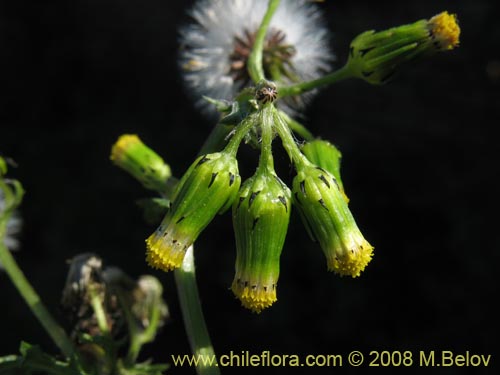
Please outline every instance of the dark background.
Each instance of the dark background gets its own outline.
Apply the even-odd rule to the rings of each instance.
[[[230,215],[218,217],[201,236],[195,249],[199,286],[208,325],[217,353],[270,350],[275,354],[326,354],[376,350],[449,350],[493,355],[492,364],[498,366],[498,309],[493,305],[498,296],[499,247],[498,212],[498,142],[496,138],[500,103],[500,34],[498,1],[330,1],[323,3],[339,67],[345,60],[350,39],[368,28],[381,29],[430,17],[445,9],[458,15],[462,26],[461,47],[421,62],[384,87],[372,87],[360,81],[345,81],[322,91],[307,110],[304,122],[313,132],[335,143],[343,153],[343,178],[356,220],[369,242],[375,246],[375,258],[359,279],[341,278],[327,272],[323,256],[316,244],[311,243],[296,216],[292,221],[282,258],[278,303],[258,316],[241,308],[229,289],[234,270],[234,249]],[[145,224],[134,200],[149,195],[133,180],[110,163],[109,148],[121,133],[134,132],[168,161],[177,176],[190,164],[213,124],[197,113],[182,86],[176,66],[177,27],[186,20],[185,11],[192,2],[103,0],[38,2],[21,0],[0,2],[0,152],[15,159],[19,166],[9,174],[21,180],[27,192],[21,210],[23,219],[22,250],[14,255],[50,309],[59,317],[58,305],[67,267],[65,261],[78,253],[92,251],[135,276],[151,272],[162,279],[172,317],[155,344],[147,346],[142,358],[152,357],[159,362],[170,362],[170,354],[189,354],[172,275],[151,271],[144,261],[144,240],[154,228]],[[50,353],[56,350],[4,274],[0,274],[0,355],[16,353],[21,339],[41,345]],[[490,374],[494,369],[433,369],[436,374]],[[315,368],[307,373],[352,372],[346,367],[336,370]],[[224,373],[253,373],[254,369],[225,369]],[[303,373],[299,370],[275,368],[272,373]],[[415,366],[400,373],[422,373]],[[188,368],[171,371],[180,374],[194,373]],[[240,157],[253,160],[248,149]]]

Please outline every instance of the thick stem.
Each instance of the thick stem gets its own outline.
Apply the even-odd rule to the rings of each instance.
[[[259,169],[264,169],[271,173],[274,169],[274,164],[272,152],[273,130],[273,111],[270,104],[261,109],[259,116],[260,116],[261,136],[261,152],[259,164]]]
[[[140,334],[137,328],[137,324],[133,316],[129,305],[122,291],[119,288],[116,292],[121,306],[124,312],[127,323],[129,338],[129,347],[125,361],[127,366],[132,366],[136,361],[139,355],[142,345]]]
[[[146,328],[142,331],[138,328],[138,323],[132,314],[131,310],[131,306],[128,305],[122,291],[118,290],[117,293],[120,303],[123,307],[124,310],[129,332],[130,340],[129,348],[126,359],[126,364],[131,366],[136,362],[141,349],[144,344],[152,342],[154,339],[158,330],[158,327],[161,321],[161,294],[159,293],[155,296],[155,300],[151,303],[152,309],[151,315],[148,318],[149,322]]]
[[[280,0],[269,0],[268,7],[256,35],[255,40],[252,51],[249,57],[248,64],[248,71],[251,78],[256,84],[263,79],[265,79],[263,65],[262,61],[263,55],[263,51],[266,34],[272,18],[278,6],[279,6]]]
[[[104,336],[110,333],[109,328],[103,304],[101,298],[100,294],[95,287],[91,286],[89,290],[90,296],[91,305],[93,309],[99,329]]]
[[[293,163],[300,165],[308,163],[306,158],[301,152],[294,139],[289,127],[278,110],[274,110],[275,128],[278,134],[282,141],[283,146]]]
[[[250,130],[254,123],[253,118],[249,118],[254,115],[251,114],[237,126],[234,130],[230,140],[224,150],[235,157],[241,142]]]
[[[129,366],[133,365],[136,362],[143,344],[140,336],[136,329],[131,327],[135,326],[135,322],[134,322],[129,319],[134,319],[130,316],[129,312],[127,317],[130,339],[129,348],[127,353],[126,362]]]
[[[284,97],[298,95],[302,94],[306,92],[323,86],[332,84],[345,79],[350,78],[353,76],[351,71],[347,64],[342,68],[329,74],[317,79],[279,88],[280,97]]]
[[[43,304],[39,296],[35,291],[19,267],[9,251],[0,240],[0,261],[11,280],[31,310],[63,354],[68,358],[72,357],[74,351],[73,346],[71,341],[63,329],[55,320]]]
[[[216,364],[216,359],[215,355],[205,322],[200,302],[196,281],[193,248],[192,246],[188,248],[181,267],[175,270],[174,274],[182,312],[187,333],[193,355],[199,360],[196,367],[198,375],[216,375],[221,374]],[[213,364],[207,365],[213,359]]]

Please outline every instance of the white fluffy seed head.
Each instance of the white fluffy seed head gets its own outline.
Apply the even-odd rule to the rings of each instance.
[[[235,38],[245,38],[245,33],[256,33],[267,8],[268,0],[199,0],[189,12],[194,22],[181,28],[180,33],[180,65],[186,86],[201,108],[207,109],[207,105],[201,98],[206,96],[218,99],[231,100],[248,82],[236,79],[231,71],[231,57],[235,49]],[[289,61],[293,69],[293,73],[300,81],[314,79],[329,70],[334,57],[329,48],[328,32],[324,25],[321,13],[317,6],[306,0],[282,0],[272,19],[268,32],[282,32],[285,36],[284,44],[294,47],[294,52]],[[281,84],[292,83],[288,78],[283,77]]]

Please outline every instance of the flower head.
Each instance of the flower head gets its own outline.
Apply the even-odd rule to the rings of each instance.
[[[373,248],[364,238],[357,226],[335,178],[328,171],[311,164],[297,166],[297,174],[293,181],[293,190],[294,203],[298,209],[310,235],[319,242],[327,260],[328,269],[342,275],[359,276],[371,259]]]
[[[145,188],[156,190],[165,191],[167,180],[171,175],[170,167],[165,163],[161,157],[143,143],[137,135],[129,134],[125,134],[120,136],[112,148],[110,158],[114,164],[125,170],[142,183]]]
[[[431,18],[428,23],[429,28],[435,41],[435,47],[439,49],[448,50],[452,49],[458,46],[459,42],[460,30],[458,23],[457,18],[455,14],[450,14],[445,11]]]
[[[287,186],[272,172],[258,173],[244,183],[233,205],[233,222],[237,248],[236,271],[232,286],[232,291],[241,302],[243,306],[255,312],[259,312],[273,304],[276,300],[277,283],[280,269],[280,257],[287,231],[291,208],[291,193]]]
[[[247,70],[247,62],[252,49],[256,33],[268,4],[267,0],[246,1],[242,0],[221,0],[217,1],[199,0],[190,12],[194,22],[180,29],[181,43],[180,64],[186,84],[200,105],[206,103],[200,100],[202,96],[230,100],[243,88],[251,83]],[[285,84],[317,78],[328,69],[333,56],[329,50],[327,34],[318,8],[310,2],[303,0],[283,0],[272,19],[264,46],[263,61],[266,76],[279,84]]]
[[[198,157],[181,179],[172,198],[171,207],[157,230],[146,240],[147,246],[147,262],[153,267],[168,271],[181,266],[187,248],[191,246],[201,232],[212,220],[218,212],[223,212],[230,207],[239,189],[241,179],[238,173],[238,166],[235,156],[223,151]]]
[[[320,139],[316,139],[306,143],[301,148],[301,150],[310,162],[326,170],[332,174],[335,179],[346,202],[350,200],[346,197],[340,174],[340,167],[342,155],[340,151],[334,145],[327,141]]]
[[[397,71],[403,65],[418,57],[430,55],[440,51],[450,50],[458,46],[459,42],[460,29],[455,15],[451,15],[447,12],[443,12],[428,20],[424,19],[411,24],[391,28],[387,30],[377,32],[373,30],[367,31],[357,36],[351,43],[348,65],[353,75],[372,84],[382,84],[388,81]]]

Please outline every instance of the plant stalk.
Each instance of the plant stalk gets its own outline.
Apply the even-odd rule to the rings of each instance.
[[[249,57],[248,64],[248,71],[251,78],[255,83],[257,83],[265,78],[264,73],[263,62],[262,64],[263,56],[263,51],[266,34],[272,18],[278,6],[279,6],[280,0],[269,0],[268,7],[256,35],[255,40],[252,51]]]
[[[298,95],[302,94],[306,92],[317,88],[335,83],[348,78],[352,78],[352,73],[348,65],[344,65],[343,67],[329,74],[314,80],[308,81],[303,82],[288,86],[281,87],[278,89],[280,97],[284,97]]]
[[[198,375],[220,375],[219,367],[216,366],[216,358],[202,311],[196,280],[193,250],[193,245],[187,251],[183,261],[182,266],[174,271],[174,275],[185,326],[193,355],[199,359],[196,368]],[[213,358],[215,362],[211,365],[206,364]],[[203,361],[202,357],[206,358]]]
[[[66,357],[71,358],[74,352],[73,344],[62,327],[58,324],[44,305],[38,295],[29,282],[6,246],[0,240],[0,261],[11,280],[33,313],[57,346]]]

